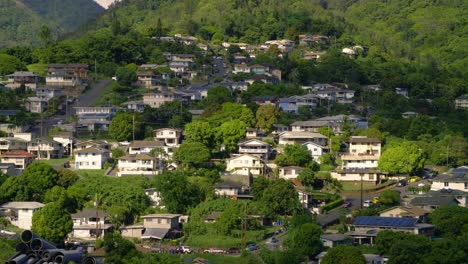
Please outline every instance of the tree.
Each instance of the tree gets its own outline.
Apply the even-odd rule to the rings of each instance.
[[[215,144],[215,132],[212,128],[208,122],[200,121],[196,122],[192,122],[185,125],[185,140],[188,142],[199,142],[203,144],[210,149],[210,150],[214,148]]]
[[[393,190],[385,190],[380,194],[379,201],[381,203],[388,206],[395,205],[399,204],[400,200],[400,194],[396,192]]]
[[[134,244],[128,240],[123,238],[118,232],[111,232],[104,235],[103,247],[107,254],[105,261],[105,263],[113,263],[117,264],[132,263],[136,263],[130,260],[133,258],[139,256],[138,252],[136,249]]]
[[[22,70],[26,68],[23,62],[22,62],[17,58],[13,56],[5,54],[0,54],[0,75],[5,75],[10,74],[16,71]]]
[[[140,122],[138,117],[134,117],[132,113],[118,112],[115,116],[110,123],[109,128],[109,135],[114,139],[118,141],[128,141],[132,140],[133,136],[133,131],[135,131],[135,135],[139,135],[141,129],[142,123]]]
[[[424,152],[420,151],[420,150],[416,144],[406,141],[396,146],[389,146],[382,154],[380,158],[378,163],[381,170],[386,171],[392,173],[412,173],[423,168],[426,159]]]
[[[67,188],[75,183],[79,178],[78,174],[75,172],[71,170],[67,169],[60,169],[58,172],[57,186],[58,185],[62,187]]]
[[[125,155],[125,153],[122,149],[116,148],[111,150],[112,157],[113,159],[117,159]]]
[[[457,236],[466,235],[468,234],[468,208],[461,207],[457,205],[452,205],[448,206],[443,206],[438,208],[432,212],[429,216],[431,223],[435,225],[437,234],[445,237],[452,238]]]
[[[121,67],[117,68],[116,73],[117,81],[120,85],[127,86],[131,86],[133,82],[137,80],[137,76],[136,72],[138,67],[134,64],[128,64],[128,65]]]
[[[313,159],[311,154],[305,145],[293,144],[287,144],[284,149],[284,152],[276,157],[275,162],[278,166],[297,166],[304,167],[312,165]]]
[[[312,169],[308,168],[305,169],[299,173],[298,177],[297,177],[299,181],[303,184],[307,186],[312,186],[314,183],[316,179],[316,177],[315,173]]]
[[[203,144],[199,142],[184,142],[180,147],[175,150],[173,156],[173,160],[179,163],[183,167],[191,168],[195,167],[199,167],[205,165],[209,162],[211,157],[209,149]]]
[[[39,37],[45,46],[47,47],[51,45],[53,41],[53,36],[51,31],[50,28],[45,25],[43,25],[40,29],[39,34],[38,32]]]
[[[47,240],[57,244],[63,244],[66,237],[72,230],[73,224],[70,213],[68,213],[60,202],[52,202],[47,204],[40,210],[34,213],[32,220],[32,231]]]
[[[212,105],[209,109],[205,109],[203,116],[207,122],[209,122],[213,127],[217,127],[227,121],[231,121],[234,119],[238,119],[243,122],[248,126],[254,125],[255,121],[253,113],[250,109],[239,104],[235,103],[228,102],[223,104],[220,109],[217,105]]]
[[[297,194],[297,193],[292,183],[283,179],[279,179],[275,180],[270,180],[267,186],[263,191],[260,201],[264,207],[265,214],[272,217],[278,215],[292,215],[299,211],[301,208]]]
[[[24,186],[27,190],[28,198],[37,201],[41,201],[46,191],[56,185],[59,177],[57,172],[49,165],[42,162],[34,162],[25,169],[23,173],[20,177],[20,181]]]
[[[233,120],[225,122],[218,128],[217,135],[218,142],[222,143],[227,151],[230,152],[237,150],[239,140],[245,136],[246,132],[247,124],[242,121],[238,119]]]
[[[289,248],[287,249],[298,253],[309,258],[312,258],[320,252],[322,248],[322,244],[320,240],[320,236],[323,230],[317,224],[311,223],[305,223],[300,226],[295,228],[291,230],[287,238],[283,243]]]
[[[357,248],[353,246],[345,246],[339,245],[328,250],[326,256],[322,259],[321,263],[326,264],[333,264],[337,263],[342,264],[365,264],[366,260],[363,255],[361,251]]]
[[[158,192],[160,192],[161,198],[161,202],[166,208],[168,212],[175,213],[186,213],[188,208],[194,207],[198,204],[203,200],[204,200],[203,193],[197,186],[192,184],[187,180],[187,176],[183,173],[179,172],[167,172],[162,174],[155,178],[155,187]]]
[[[227,87],[221,86],[218,86],[211,88],[208,90],[207,97],[203,99],[200,103],[202,105],[206,107],[207,106],[215,104],[222,104],[226,102],[232,102],[232,96],[231,92]]]
[[[278,118],[280,114],[278,109],[274,106],[272,105],[262,105],[257,109],[256,116],[257,123],[256,124],[257,127],[263,130],[267,133],[271,132],[272,129],[274,124],[277,123]]]

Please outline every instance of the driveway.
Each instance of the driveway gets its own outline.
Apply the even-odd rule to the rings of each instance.
[[[102,96],[104,88],[108,86],[112,81],[113,80],[102,80],[97,83],[92,85],[91,85],[90,89],[85,91],[85,93],[81,94],[77,99],[74,106],[76,107],[80,107],[91,106]]]

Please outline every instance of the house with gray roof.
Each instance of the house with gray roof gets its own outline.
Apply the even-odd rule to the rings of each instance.
[[[71,215],[73,223],[73,228],[72,232],[68,235],[70,239],[74,239],[93,240],[97,238],[103,238],[105,233],[112,231],[112,225],[110,224],[109,217],[108,213],[102,210],[91,209],[87,209]]]
[[[12,224],[22,229],[31,229],[32,223],[32,218],[34,213],[46,205],[38,202],[26,201],[15,201],[13,202],[8,202],[0,205],[0,213],[5,217],[10,220],[11,224]]]

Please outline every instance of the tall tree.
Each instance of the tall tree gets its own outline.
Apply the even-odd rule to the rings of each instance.
[[[215,145],[215,132],[212,128],[208,122],[200,121],[196,122],[192,122],[185,125],[185,140],[189,142],[199,142],[203,144],[211,150]]]
[[[337,246],[328,250],[326,256],[322,259],[321,263],[326,264],[333,264],[337,263],[342,264],[365,264],[366,260],[363,255],[361,251],[355,247],[351,246]]]
[[[66,211],[62,204],[59,202],[52,202],[47,204],[40,210],[34,213],[32,220],[32,231],[45,239],[57,244],[63,244],[66,237],[72,230],[73,224],[70,213]]]
[[[122,112],[118,112],[115,116],[110,123],[109,128],[109,133],[113,139],[119,141],[123,141],[127,140],[128,141],[132,140],[134,131],[136,139],[139,135],[141,130],[141,124],[139,116],[135,114]]]
[[[173,155],[174,161],[178,162],[182,167],[189,168],[196,168],[205,165],[209,162],[211,157],[209,149],[203,144],[199,142],[184,142],[180,147],[176,149]]]
[[[275,106],[271,105],[261,105],[257,110],[256,115],[256,119],[257,121],[256,126],[261,129],[268,133],[272,130],[273,126],[277,121],[280,114],[278,109]]]
[[[416,144],[406,141],[396,146],[389,146],[382,154],[380,158],[378,163],[381,170],[386,171],[392,173],[412,173],[423,168],[426,161],[425,154]]]
[[[305,223],[300,226],[295,228],[291,230],[287,238],[284,243],[288,248],[290,250],[298,253],[309,258],[312,258],[320,252],[323,246],[320,240],[320,236],[323,230],[317,225],[313,223]]]
[[[225,149],[229,152],[236,151],[238,142],[241,138],[245,137],[247,125],[241,120],[235,119],[235,120],[224,122],[219,128],[217,132],[218,143],[219,142],[224,145]]]

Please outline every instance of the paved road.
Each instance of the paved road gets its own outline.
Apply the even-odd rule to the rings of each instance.
[[[112,81],[113,80],[100,80],[99,83],[92,85],[91,88],[84,93],[79,96],[76,101],[74,106],[76,107],[80,106],[81,107],[86,106],[90,106],[99,98],[100,98],[103,92],[104,88],[108,86]]]

